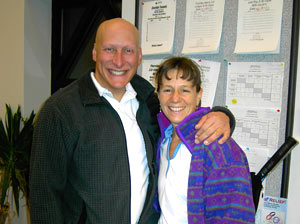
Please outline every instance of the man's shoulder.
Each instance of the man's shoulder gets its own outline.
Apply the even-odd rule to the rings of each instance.
[[[49,97],[47,101],[52,104],[59,104],[68,102],[73,100],[74,102],[74,98],[78,97],[79,96],[78,89],[78,80],[76,80],[74,81],[68,85],[58,90],[52,95]]]
[[[137,93],[137,94],[142,96],[146,98],[153,92],[154,92],[154,88],[151,83],[139,75],[137,74],[132,78],[131,82],[130,82],[133,87]]]
[[[90,74],[86,74],[64,87],[56,91],[56,92],[47,100],[53,104],[66,104],[81,100],[85,96],[89,97],[92,96],[97,95],[97,92],[93,84],[91,79]]]
[[[78,80],[76,80],[64,87],[59,89],[54,93],[47,99],[45,101],[41,106],[39,112],[48,116],[51,114],[57,114],[54,116],[58,116],[58,114],[64,114],[71,110],[77,110],[81,103],[80,104],[81,99],[80,98]]]

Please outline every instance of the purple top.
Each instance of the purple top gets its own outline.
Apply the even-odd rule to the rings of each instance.
[[[247,158],[242,150],[231,137],[223,144],[218,144],[216,141],[207,146],[202,143],[198,144],[194,144],[194,137],[197,131],[194,127],[202,116],[208,113],[211,109],[207,108],[198,108],[198,110],[187,117],[176,127],[177,134],[192,154],[189,176],[187,198],[188,224],[200,223],[227,224],[250,223],[255,223],[255,212],[252,193],[251,177],[249,170]],[[157,150],[157,164],[159,168],[160,148],[161,143],[164,138],[164,130],[171,124],[162,112],[158,114],[158,120],[162,136],[159,142]]]

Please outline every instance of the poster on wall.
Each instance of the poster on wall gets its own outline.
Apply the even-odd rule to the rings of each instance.
[[[228,62],[226,98],[226,104],[235,116],[236,120],[236,126],[233,137],[236,141],[244,150],[247,155],[255,155],[258,157],[250,156],[248,158],[251,170],[257,171],[262,166],[256,162],[259,160],[263,162],[273,155],[278,148],[280,128],[280,122],[281,112],[284,70],[284,63],[280,62]],[[264,148],[264,153],[260,152]]]
[[[157,70],[159,65],[162,61],[164,59],[148,59],[146,60],[142,60],[141,66],[142,70],[142,77],[144,78],[154,86],[155,86],[154,79],[154,75]]]
[[[142,14],[142,22],[141,39],[141,43],[143,51],[143,55],[160,54],[168,54],[172,52],[173,47],[175,24],[176,0],[162,0],[158,1],[141,2]]]
[[[281,24],[282,16],[283,0],[272,0],[262,1],[245,0],[239,1],[238,12],[237,37],[234,53],[275,53],[279,53],[280,46],[280,42]]]
[[[184,45],[182,51],[183,54],[208,53],[218,53],[219,49],[221,35],[222,31],[224,10],[225,0],[187,0],[186,11],[185,36],[184,41]]]

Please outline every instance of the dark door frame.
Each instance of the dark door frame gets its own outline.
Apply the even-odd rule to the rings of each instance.
[[[51,94],[72,82],[73,80],[69,78],[71,73],[79,59],[83,51],[97,28],[102,21],[113,18],[121,17],[121,8],[122,0],[107,0],[103,1],[95,0],[52,0],[52,24],[51,69]],[[81,19],[77,19],[79,15]]]

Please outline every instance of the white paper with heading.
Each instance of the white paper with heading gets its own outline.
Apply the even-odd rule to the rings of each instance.
[[[237,38],[234,53],[279,53],[280,45],[281,24],[282,16],[283,0],[254,1],[252,0],[243,0],[238,2],[238,13],[237,34]]]
[[[219,49],[220,41],[222,30],[224,10],[225,0],[187,0],[186,13],[185,33],[184,44],[182,51],[183,54],[204,53],[217,53]]]
[[[141,43],[143,51],[143,55],[162,54],[171,53],[173,48],[175,24],[176,0],[162,0],[158,1],[141,2],[142,14],[142,22]]]
[[[203,90],[203,92],[201,100],[201,106],[204,107],[212,107],[213,105],[214,100],[216,92],[217,83],[219,78],[220,68],[220,62],[217,62],[192,58],[199,66],[201,73],[201,78],[202,84],[201,82],[201,87]]]
[[[154,81],[154,75],[159,65],[163,59],[148,59],[146,60],[142,60],[141,67],[142,67],[142,71],[141,76],[151,83],[154,87],[155,86]]]
[[[228,62],[226,100],[226,104],[236,118],[236,127],[232,136],[248,155],[248,159],[250,166],[250,170],[258,171],[261,164],[258,164],[258,161],[265,161],[275,153],[278,148],[281,112],[282,96],[282,86],[284,74],[284,63],[278,62]]]

